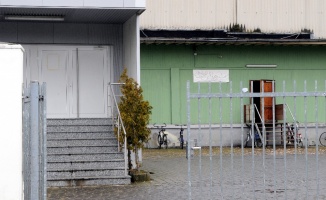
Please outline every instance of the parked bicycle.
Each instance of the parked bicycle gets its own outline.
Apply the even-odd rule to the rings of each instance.
[[[286,124],[288,130],[286,131],[287,139],[287,144],[292,144],[292,142],[298,146],[298,147],[302,147],[304,146],[303,143],[303,139],[301,133],[298,132],[299,129],[298,122],[294,123],[296,124],[290,124],[292,125]]]
[[[185,124],[176,124],[176,126],[180,126],[179,140],[180,144],[180,148],[183,149],[184,145],[184,141],[183,134],[184,128],[182,127],[187,125]]]
[[[326,132],[323,132],[320,136],[319,140],[321,145],[324,146],[326,146]]]
[[[248,132],[247,131],[247,135],[246,138],[244,142],[245,142],[244,145],[245,143],[244,147],[248,147],[250,143],[251,145],[252,141],[253,139],[254,141],[254,147],[259,147],[260,149],[263,145],[263,144],[257,131],[253,131],[256,133],[252,134],[252,129],[250,128]]]
[[[166,123],[165,125],[165,122],[163,126],[162,124],[161,126],[153,124],[153,126],[159,129],[158,136],[158,147],[159,149],[163,146],[161,145],[165,145],[166,149],[168,148],[168,144],[167,135],[165,132]]]

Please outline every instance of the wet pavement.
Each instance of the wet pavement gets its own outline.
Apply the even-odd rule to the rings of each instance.
[[[137,200],[144,199],[148,200],[157,199],[179,200],[186,199],[318,199],[326,199],[326,149],[320,149],[318,156],[315,153],[315,147],[306,149],[298,149],[297,153],[294,149],[290,149],[284,155],[284,149],[280,148],[275,151],[267,148],[264,155],[261,149],[254,151],[250,148],[244,149],[243,153],[240,148],[234,149],[234,153],[230,154],[230,148],[224,149],[220,155],[220,148],[213,149],[211,158],[208,150],[203,150],[203,156],[200,156],[196,153],[193,159],[189,161],[185,156],[185,150],[177,149],[145,149],[143,152],[143,170],[148,170],[151,174],[151,181],[139,183],[133,183],[129,185],[121,185],[90,187],[54,188],[48,189],[48,200],[90,200],[129,199]]]

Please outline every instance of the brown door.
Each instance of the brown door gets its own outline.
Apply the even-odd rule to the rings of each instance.
[[[262,98],[258,97],[255,97],[250,99],[250,104],[253,103],[256,105],[258,110],[259,110],[259,115],[255,110],[255,121],[256,123],[261,122],[260,116],[261,117],[263,121],[267,122],[272,121],[273,117],[273,97],[266,97]],[[271,80],[250,80],[250,92],[257,93],[262,93],[262,92],[266,93],[273,92],[274,89],[273,84],[273,82],[275,87],[275,81]]]
[[[272,121],[273,119],[273,102],[274,98],[272,97],[265,97],[260,99],[260,114],[264,120],[265,122]],[[271,80],[261,80],[260,83],[261,92],[267,93],[270,92],[275,92],[273,91],[275,88],[275,82]],[[274,82],[274,87],[273,85]]]

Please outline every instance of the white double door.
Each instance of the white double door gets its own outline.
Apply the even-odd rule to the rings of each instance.
[[[37,48],[39,71],[39,76],[41,81],[47,83],[47,114],[48,118],[98,118],[107,117],[107,113],[108,107],[107,102],[107,86],[110,76],[110,70],[112,65],[111,52],[111,47],[105,47],[101,48],[95,47],[83,47],[61,46],[40,46]]]

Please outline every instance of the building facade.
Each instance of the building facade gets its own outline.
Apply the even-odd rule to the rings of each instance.
[[[275,80],[275,92],[289,91],[321,91],[325,91],[325,69],[326,37],[323,25],[325,18],[323,11],[326,5],[324,0],[320,0],[312,2],[307,0],[294,1],[290,0],[282,1],[230,0],[209,0],[204,2],[197,0],[186,1],[182,0],[176,1],[171,0],[165,1],[148,0],[147,9],[141,17],[140,21],[141,45],[141,82],[145,96],[153,106],[152,123],[164,123],[169,124],[170,132],[178,137],[178,129],[174,124],[183,124],[187,123],[186,98],[186,82],[190,81],[194,85],[194,71],[199,70],[228,71],[228,80],[221,83],[222,92],[227,94],[232,83],[232,92],[240,92],[242,88],[250,88],[250,80]],[[305,117],[304,103],[302,99],[298,101],[299,106],[295,109],[293,100],[288,102],[293,112],[295,110],[298,121],[309,123],[313,128],[316,117],[313,111],[314,104],[308,104],[306,119]],[[235,106],[232,111],[234,125],[240,127],[243,121],[240,106]],[[226,127],[230,125],[230,103],[226,100],[223,104],[224,111],[222,124]],[[201,112],[208,114],[200,120],[205,124],[209,124],[209,114],[208,102],[203,102]],[[213,124],[220,124],[217,108],[212,108]],[[318,115],[318,123],[325,123],[325,114],[323,110]],[[201,91],[208,91],[208,83],[201,83]],[[198,123],[197,119],[191,118],[190,122],[194,127]],[[318,108],[325,108],[325,101],[319,101]],[[220,92],[219,87],[214,87],[211,92]],[[282,103],[282,98],[276,98],[276,104]],[[250,103],[250,98],[244,100],[246,105]],[[196,108],[190,112],[197,113]],[[236,132],[241,136],[239,128]],[[217,133],[215,140],[219,138]],[[227,141],[224,145],[230,145]]]
[[[9,43],[22,44],[26,52],[25,56],[24,83],[34,80],[47,82],[49,89],[48,116],[52,118],[109,117],[107,93],[108,82],[117,82],[123,68],[127,68],[130,76],[138,80],[140,76],[139,59],[139,37],[138,28],[139,14],[145,10],[145,1],[130,0],[108,1],[89,1],[85,0],[71,1],[45,1],[41,0],[29,1],[14,0],[16,1],[2,1],[0,5],[0,12],[2,17],[0,23],[1,30],[0,35],[0,41]]]
[[[114,1],[68,0],[59,0],[55,1],[47,0],[5,0],[0,2],[0,43],[15,44],[21,45],[23,49],[23,82],[25,89],[33,81],[46,82],[47,88],[46,100],[47,104],[47,186],[61,186],[123,184],[130,184],[130,178],[127,172],[127,153],[120,151],[117,139],[113,132],[112,114],[110,111],[114,103],[109,98],[109,83],[118,82],[120,75],[125,67],[128,71],[128,75],[139,81],[140,77],[140,63],[139,16],[145,9],[145,0],[118,0]],[[20,138],[25,133],[18,132]],[[16,162],[22,162],[20,157]],[[23,152],[29,150],[23,148]]]

